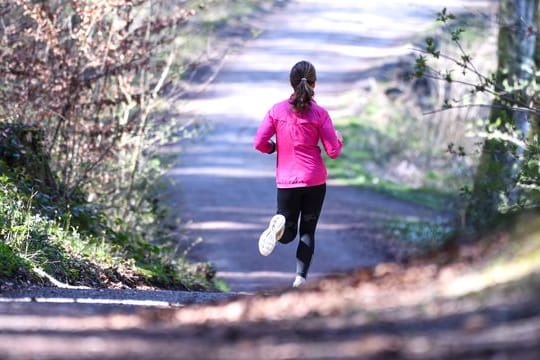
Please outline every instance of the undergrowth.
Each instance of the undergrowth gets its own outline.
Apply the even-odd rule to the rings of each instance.
[[[398,182],[385,178],[381,171],[372,169],[387,166],[387,162],[395,155],[404,151],[406,144],[399,133],[384,132],[371,125],[369,119],[360,116],[336,121],[336,129],[342,133],[345,141],[340,158],[326,162],[332,179],[338,183],[358,186],[390,195],[396,198],[411,202],[438,211],[448,210],[450,204],[455,203],[457,199],[456,195],[433,186],[425,185],[415,186]],[[425,178],[429,180],[431,174],[427,174]]]
[[[388,235],[403,242],[411,247],[411,253],[413,253],[412,248],[416,248],[419,253],[434,251],[441,248],[457,235],[456,228],[446,219],[442,218],[438,218],[433,220],[407,219],[395,219],[384,221],[384,226]]]
[[[84,202],[82,197],[65,202],[57,193],[46,193],[36,190],[37,184],[30,178],[9,168],[4,161],[0,160],[0,261],[0,285],[7,282],[16,285],[23,285],[29,283],[47,283],[46,279],[39,279],[35,270],[41,270],[60,282],[71,285],[79,285],[97,287],[154,287],[180,289],[200,289],[211,286],[209,271],[198,266],[189,264],[184,258],[175,255],[171,247],[151,244],[140,238],[136,241],[127,241],[135,235],[113,231],[107,224],[104,214],[91,204]]]

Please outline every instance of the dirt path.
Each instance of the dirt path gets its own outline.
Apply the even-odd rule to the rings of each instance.
[[[303,59],[313,62],[318,70],[316,97],[319,103],[328,108],[333,118],[353,113],[358,103],[359,89],[373,83],[370,70],[411,51],[410,37],[434,24],[434,14],[444,6],[460,3],[470,4],[478,2],[396,1],[369,2],[350,0],[323,1],[319,0],[305,0],[291,3],[266,19],[260,26],[263,33],[239,52],[227,57],[222,70],[208,90],[194,99],[190,99],[189,110],[212,127],[210,133],[198,141],[183,146],[179,165],[169,173],[176,184],[167,197],[189,223],[183,227],[193,239],[199,237],[204,241],[191,253],[195,258],[212,262],[218,267],[218,276],[226,280],[234,291],[251,291],[289,285],[294,275],[296,243],[280,247],[268,258],[259,257],[257,250],[258,236],[275,210],[274,156],[266,156],[252,150],[252,139],[258,125],[268,108],[289,95],[288,70],[297,61]],[[317,236],[316,249],[311,272],[312,278],[338,271],[372,265],[393,256],[380,240],[384,237],[378,220],[403,216],[424,217],[431,215],[429,211],[379,194],[330,183]]]

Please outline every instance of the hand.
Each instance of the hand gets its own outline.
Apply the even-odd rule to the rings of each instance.
[[[271,154],[275,152],[276,150],[276,144],[271,138],[269,141],[270,145],[271,143],[272,148],[270,152],[267,154]]]
[[[341,131],[340,133],[337,129],[336,132],[335,130],[336,136],[341,143],[343,143],[343,137],[341,133]]]

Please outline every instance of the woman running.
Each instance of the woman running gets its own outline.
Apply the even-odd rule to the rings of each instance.
[[[327,171],[322,158],[319,146],[319,139],[330,158],[334,159],[339,156],[343,141],[341,134],[335,130],[331,119],[327,111],[313,100],[316,81],[316,71],[313,65],[306,61],[300,61],[291,68],[290,75],[290,83],[294,91],[290,98],[274,105],[267,113],[255,136],[254,147],[260,152],[270,154],[277,152],[276,178],[277,188],[277,213],[271,219],[268,227],[260,236],[258,245],[261,255],[268,256],[273,250],[277,242],[285,244],[292,242],[298,233],[300,237],[296,254],[297,259],[296,276],[292,287],[302,286],[306,280],[315,246],[315,231],[324,200],[326,189]],[[275,134],[275,141],[271,140]]]

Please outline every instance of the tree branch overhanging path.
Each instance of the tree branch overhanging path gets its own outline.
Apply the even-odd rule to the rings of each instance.
[[[412,36],[429,27],[443,3],[417,1],[414,6],[387,1],[374,4],[342,0],[329,2],[306,0],[291,3],[259,24],[263,31],[261,36],[251,41],[239,52],[230,56],[225,63],[221,72],[205,94],[189,101],[189,110],[213,128],[204,138],[182,146],[179,165],[169,173],[176,185],[170,189],[168,198],[186,222],[184,228],[192,239],[204,239],[190,254],[200,260],[208,260],[216,265],[219,274],[235,291],[250,291],[290,285],[294,276],[296,243],[278,247],[270,257],[262,258],[257,251],[257,239],[275,210],[275,157],[256,153],[251,146],[252,138],[260,121],[269,107],[289,95],[288,72],[295,62],[304,59],[313,62],[318,71],[316,98],[319,103],[328,108],[333,118],[353,114],[356,104],[347,99],[355,98],[355,91],[370,80],[370,70],[410,52]],[[330,182],[316,238],[316,248],[311,270],[312,278],[331,273],[375,264],[390,259],[392,255],[382,242],[385,236],[380,229],[380,220],[404,216],[426,217],[432,215],[427,210],[377,194],[348,187],[334,185]]]

